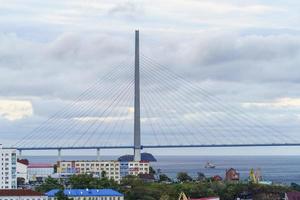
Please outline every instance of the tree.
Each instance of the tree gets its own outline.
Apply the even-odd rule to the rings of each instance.
[[[69,199],[67,195],[65,195],[63,190],[59,190],[55,195],[55,196],[57,199],[58,200],[70,200],[70,197]]]
[[[25,184],[25,179],[22,177],[18,177],[17,180],[17,185],[20,186]]]
[[[291,188],[295,190],[300,191],[300,185],[293,182],[291,184]]]
[[[165,174],[160,174],[159,177],[159,182],[172,182],[172,180]]]
[[[169,195],[165,194],[161,196],[159,200],[170,200],[170,199]]]
[[[105,178],[106,176],[106,171],[101,171],[101,178]]]
[[[89,189],[94,188],[94,179],[91,174],[80,174],[76,175],[72,175],[69,179],[69,184],[70,184],[72,188],[76,189],[87,188]]]
[[[188,182],[193,180],[192,177],[189,176],[188,173],[184,172],[179,172],[177,175],[177,180],[181,182]]]
[[[201,172],[198,172],[197,175],[197,181],[204,181],[206,178],[205,174]]]
[[[156,172],[153,168],[153,167],[150,166],[149,170],[149,174],[154,175],[156,174]]]
[[[47,178],[46,178],[44,183],[41,184],[41,185],[37,187],[37,191],[44,193],[49,191],[53,189],[63,189],[63,185],[60,184],[58,180],[50,177],[49,177]]]

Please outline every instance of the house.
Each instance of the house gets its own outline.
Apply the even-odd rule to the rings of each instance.
[[[222,181],[222,177],[218,175],[216,175],[212,177],[212,181]]]
[[[39,163],[29,163],[28,168],[28,177],[29,181],[36,182],[41,182],[46,178],[50,176],[54,173],[54,168],[53,164]]]
[[[19,160],[18,158],[16,166],[17,174],[17,183],[18,187],[27,183],[28,183],[28,160],[23,160],[25,159]]]
[[[300,200],[300,192],[289,192],[285,193],[285,195],[284,200]]]
[[[139,174],[138,177],[145,182],[154,182],[155,180],[155,178],[153,174]]]
[[[239,181],[240,177],[240,175],[237,171],[237,170],[233,168],[229,168],[231,169],[226,170],[225,179],[227,181]]]
[[[43,194],[32,190],[26,189],[0,189],[0,200],[47,200],[47,196]]]
[[[62,192],[64,192],[64,194],[70,198],[72,198],[78,200],[94,199],[101,200],[124,200],[124,195],[112,189],[66,189]],[[57,188],[46,193],[47,197],[48,195],[48,200],[55,200],[56,198],[55,196],[59,191]]]

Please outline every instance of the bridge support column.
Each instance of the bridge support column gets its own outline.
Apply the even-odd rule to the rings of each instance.
[[[19,159],[22,159],[22,150],[19,150]]]
[[[58,161],[61,161],[61,149],[58,149]]]
[[[100,148],[97,148],[97,160],[100,161]]]
[[[135,89],[134,98],[134,161],[140,161],[141,159],[141,149],[140,122],[140,81],[139,62],[139,32],[137,29],[135,32],[135,78],[134,91]]]

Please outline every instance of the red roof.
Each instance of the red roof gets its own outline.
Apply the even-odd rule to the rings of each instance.
[[[29,168],[53,168],[53,164],[41,163],[31,163],[33,164],[29,164],[28,167]]]
[[[0,189],[0,196],[46,196],[42,193],[38,192],[28,189]]]
[[[298,198],[296,199],[300,198],[300,192],[287,192],[287,195],[288,199],[295,199]]]
[[[29,161],[26,159],[19,159],[16,161],[25,165],[29,165]]]

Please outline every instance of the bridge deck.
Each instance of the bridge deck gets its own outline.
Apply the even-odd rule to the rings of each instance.
[[[158,148],[156,149],[163,148],[200,148],[221,147],[274,147],[279,146],[277,147],[284,146],[300,146],[300,143],[274,143],[272,144],[216,144],[204,145],[206,144],[200,145],[144,145],[143,144],[142,149],[149,149]],[[5,149],[13,148],[19,150],[56,150],[60,149],[62,150],[83,149],[132,149],[134,148],[133,144],[132,146],[128,145],[129,146],[92,146],[86,147],[82,146],[74,147],[63,146],[57,147],[2,147]]]

